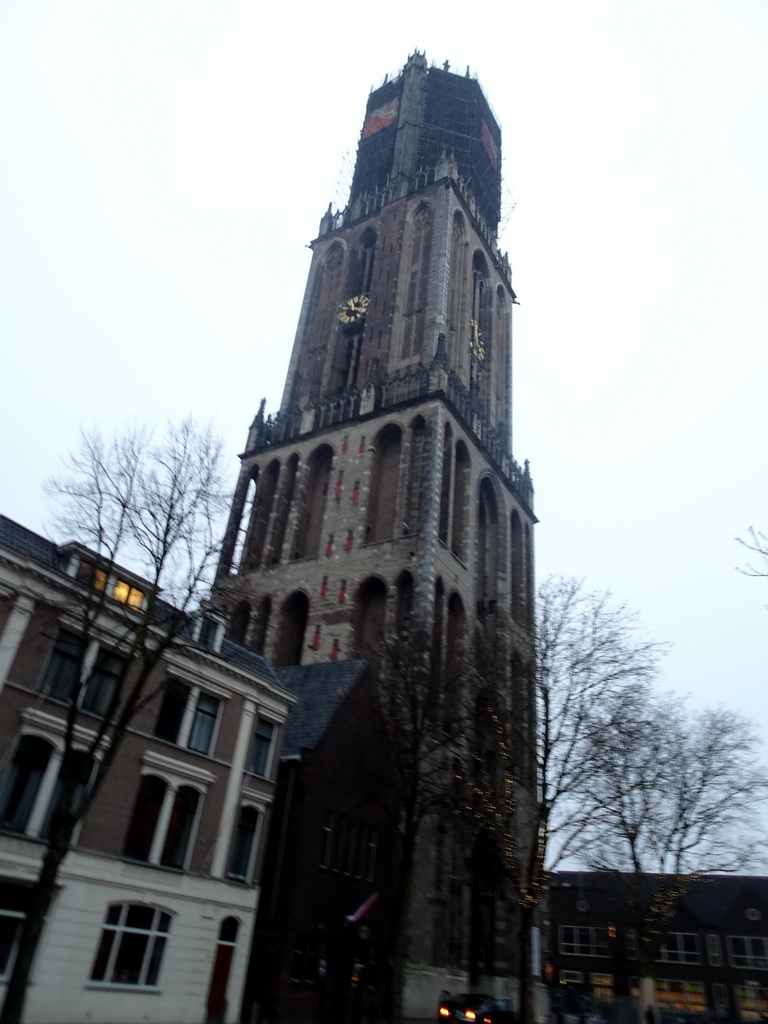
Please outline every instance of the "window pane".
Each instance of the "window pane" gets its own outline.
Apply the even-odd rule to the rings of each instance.
[[[108,909],[91,975],[92,980],[118,985],[156,985],[165,941],[165,935],[170,925],[170,915],[144,904],[113,904]]]
[[[250,769],[254,774],[263,775],[266,773],[268,763],[270,748],[274,731],[274,726],[271,722],[260,721],[255,734]]]
[[[0,911],[0,977],[5,977],[10,970],[17,940],[23,919],[21,914]]]
[[[185,861],[199,797],[199,792],[189,787],[182,787],[177,793],[167,831],[165,843],[161,859],[161,865],[182,868]]]
[[[251,856],[257,825],[258,813],[253,807],[243,807],[241,811],[236,832],[234,838],[233,847],[230,864],[229,877],[241,881],[248,881]]]
[[[151,930],[155,913],[154,908],[148,906],[137,904],[129,905],[125,921],[125,927],[130,928],[136,928],[146,930]]]
[[[190,687],[173,680],[168,680],[165,684],[165,690],[155,729],[155,735],[174,743],[177,742],[182,720],[190,692]]]
[[[94,963],[91,978],[96,981],[102,981],[104,980],[115,934],[112,930],[103,929],[101,938]]]
[[[157,985],[162,956],[164,951],[166,939],[161,936],[156,936],[153,941],[152,951],[147,968],[146,976],[144,983],[148,985]]]
[[[123,932],[120,943],[111,979],[112,983],[125,984],[139,984],[143,962],[149,936],[141,933]]]
[[[190,749],[204,753],[208,753],[211,746],[214,730],[219,710],[219,700],[206,694],[200,694],[196,709],[188,744]]]
[[[101,648],[99,652],[93,671],[87,683],[82,703],[83,709],[103,717],[107,712],[119,682],[124,666],[124,659],[118,655]]]
[[[77,684],[83,645],[82,639],[67,631],[62,630],[57,638],[42,680],[40,688],[43,692],[56,699],[64,701],[70,700]]]
[[[124,849],[125,855],[139,860],[148,860],[156,827],[167,784],[161,779],[151,776],[145,776],[142,780]]]
[[[0,792],[0,826],[15,831],[25,831],[51,752],[51,745],[38,737],[24,736],[20,741],[13,761]]]

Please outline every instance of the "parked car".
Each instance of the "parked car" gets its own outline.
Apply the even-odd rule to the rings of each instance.
[[[463,993],[465,994],[447,995],[441,999],[438,1009],[438,1020],[446,1022],[453,1021],[465,1024],[517,1024],[517,1020],[511,999],[495,997],[484,993]]]

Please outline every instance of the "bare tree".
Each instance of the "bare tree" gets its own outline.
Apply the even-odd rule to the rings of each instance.
[[[749,562],[744,567],[739,567],[739,571],[746,575],[762,577],[768,576],[768,535],[750,526],[748,533],[748,539],[736,538],[737,542],[749,551],[759,556],[763,564],[756,566]]]
[[[429,634],[415,625],[380,636],[370,660],[377,677],[380,707],[391,761],[399,843],[399,853],[388,932],[389,974],[387,989],[388,1016],[395,1022],[403,1020],[403,999],[408,951],[409,922],[417,863],[418,843],[427,816],[455,813],[457,780],[452,761],[463,748],[468,714],[465,700],[467,675],[464,652],[455,649],[452,664],[442,665],[436,646],[431,643]]]
[[[606,593],[589,592],[582,581],[553,576],[539,587],[535,637],[535,660],[529,692],[532,709],[507,709],[496,679],[485,680],[490,697],[487,710],[501,756],[496,779],[483,772],[479,792],[483,812],[517,902],[520,922],[519,936],[520,1018],[526,1024],[534,1018],[530,954],[537,909],[546,890],[549,874],[565,857],[582,851],[590,829],[606,815],[606,798],[593,786],[601,765],[602,752],[597,742],[605,716],[630,715],[656,674],[665,646],[644,636],[636,615]],[[534,785],[527,784],[518,766],[527,759],[534,765]],[[531,712],[537,728],[529,728]]]
[[[68,698],[57,802],[46,848],[21,933],[16,960],[7,988],[0,1021],[4,1024],[17,1024],[21,1019],[33,960],[54,895],[61,864],[71,845],[73,834],[109,773],[132,718],[150,694],[150,677],[164,654],[181,639],[191,613],[206,596],[212,579],[227,499],[220,468],[222,447],[209,431],[186,420],[157,439],[151,430],[133,429],[106,441],[97,433],[84,433],[80,452],[67,462],[64,474],[47,485],[57,503],[55,522],[58,531],[84,545],[77,578],[67,598],[67,615],[78,620],[78,663],[75,683]],[[120,672],[104,701],[103,714],[85,749],[75,741],[80,699],[90,675],[85,651],[107,619],[122,657]],[[116,600],[107,582],[120,568],[118,561],[139,571],[147,584],[140,600]],[[96,765],[85,786],[82,782],[83,761]]]
[[[764,860],[765,836],[761,821],[768,789],[768,773],[759,760],[759,740],[753,724],[742,714],[722,707],[692,712],[683,699],[671,695],[649,701],[631,718],[620,714],[604,720],[601,738],[602,764],[592,784],[605,807],[599,821],[587,830],[591,841],[588,861],[593,868],[621,872],[625,898],[637,929],[640,966],[644,978],[652,979],[660,934],[669,926],[681,895],[703,875],[714,872],[734,872],[749,868]],[[654,997],[652,984],[644,985],[644,1005]]]

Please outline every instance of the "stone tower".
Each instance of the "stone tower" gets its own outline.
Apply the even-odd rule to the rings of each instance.
[[[476,79],[428,65],[423,54],[414,53],[400,74],[369,94],[348,205],[342,212],[326,211],[320,222],[281,406],[277,414],[265,416],[263,402],[248,434],[220,568],[221,586],[238,577],[230,628],[233,636],[264,652],[276,667],[358,656],[382,626],[414,615],[449,657],[451,643],[480,623],[485,631],[500,627],[525,647],[529,644],[533,595],[533,491],[530,475],[512,458],[512,307],[515,301],[507,256],[497,249],[501,186],[501,132]]]
[[[527,667],[532,653],[534,494],[529,472],[512,458],[512,309],[515,299],[507,256],[497,249],[501,186],[501,131],[476,79],[428,65],[423,54],[415,53],[395,79],[385,81],[368,99],[348,205],[342,212],[329,209],[321,218],[280,410],[266,417],[263,403],[249,431],[220,566],[219,595],[229,595],[230,633],[262,653],[278,668],[370,656],[374,665],[382,636],[422,638],[449,702],[457,700],[453,670],[468,649],[501,652],[503,713],[532,731]],[[408,982],[407,1013],[430,1017],[439,991],[515,975],[514,906],[487,835],[437,814],[419,849],[417,878],[411,904],[411,961],[421,965]],[[497,738],[479,738],[488,701],[465,688],[472,717],[465,733],[446,732],[445,769],[454,779],[453,750],[458,742],[471,763],[486,764]],[[527,755],[515,750],[513,771],[525,790],[532,785],[531,743]]]

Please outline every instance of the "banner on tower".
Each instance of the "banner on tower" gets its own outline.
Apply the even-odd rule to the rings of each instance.
[[[368,113],[365,120],[362,133],[362,138],[365,139],[377,133],[377,132],[393,123],[397,116],[398,111],[399,99],[395,97],[387,103]]]

